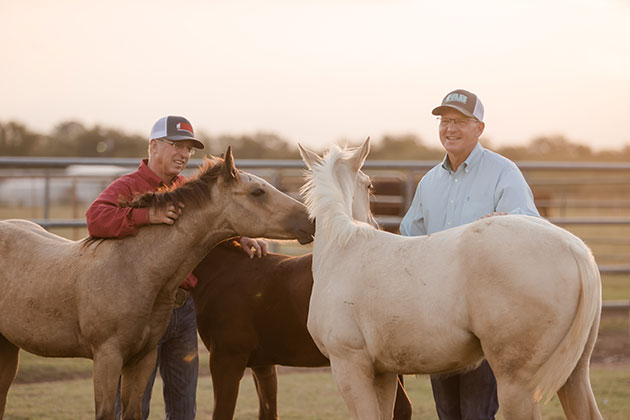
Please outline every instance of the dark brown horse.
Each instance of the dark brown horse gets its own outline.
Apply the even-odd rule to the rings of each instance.
[[[306,367],[329,366],[329,361],[319,351],[305,327],[313,281],[311,272],[312,254],[296,257],[272,253],[263,258],[250,260],[240,248],[231,242],[225,242],[213,249],[193,272],[200,279],[192,294],[195,301],[199,334],[210,352],[210,367],[214,390],[213,420],[231,420],[234,415],[240,381],[247,366],[251,368],[259,398],[259,420],[278,420],[277,401],[277,382],[276,365]],[[394,419],[411,419],[411,402],[399,381]]]

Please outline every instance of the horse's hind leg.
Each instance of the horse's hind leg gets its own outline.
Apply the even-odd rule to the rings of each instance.
[[[15,378],[18,369],[19,353],[19,348],[8,341],[4,336],[0,335],[0,419],[3,417],[7,399],[7,394],[10,386]]]
[[[558,390],[557,394],[559,398],[566,416],[568,420],[586,419],[591,420],[601,420],[602,418],[597,406],[595,398],[592,391],[589,375],[589,367],[590,359],[596,339],[600,320],[596,320],[592,328],[583,353],[575,368],[564,385]]]
[[[500,410],[503,418],[513,420],[542,420],[538,403],[533,401],[533,396],[525,381],[520,381],[510,377],[496,375],[499,404]]]
[[[266,366],[262,366],[252,367],[253,375],[259,399],[259,420],[275,420],[279,419],[277,407],[277,374],[275,365],[268,365]]]

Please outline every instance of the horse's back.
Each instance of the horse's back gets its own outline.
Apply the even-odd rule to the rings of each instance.
[[[276,364],[302,366],[320,366],[328,362],[315,346],[305,326],[312,287],[311,265],[313,260],[310,254],[299,257],[270,253],[262,258],[249,259],[241,248],[226,244],[222,244],[212,250],[193,272],[200,280],[193,291],[196,307],[199,333],[207,347],[228,346],[250,354],[249,365]]]
[[[466,356],[476,359],[480,354],[479,339],[488,339],[497,345],[525,336],[534,344],[540,339],[541,325],[561,324],[552,340],[559,342],[570,324],[577,309],[581,288],[580,277],[573,250],[586,258],[592,258],[587,247],[573,235],[543,220],[526,216],[507,215],[488,218],[434,234],[418,237],[403,237],[385,232],[375,234],[374,239],[355,244],[344,252],[343,259],[328,259],[328,267],[322,266],[316,281],[323,280],[326,285],[315,287],[312,304],[318,306],[314,328],[340,327],[339,320],[347,316],[362,320],[350,337],[361,335],[374,358],[379,359],[386,365],[407,367],[411,371],[428,373],[449,370],[449,359],[454,366]],[[423,357],[416,366],[402,366],[390,349],[411,348],[422,342]],[[344,276],[340,278],[329,277],[328,270]],[[360,318],[352,315],[356,307],[362,310]],[[502,331],[509,335],[498,340],[497,331]],[[448,330],[448,340],[439,338]],[[316,336],[327,336],[323,329]],[[343,272],[333,267],[343,266]]]

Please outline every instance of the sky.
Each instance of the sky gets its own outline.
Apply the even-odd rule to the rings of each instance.
[[[436,120],[431,111],[450,90],[464,88],[477,94],[485,106],[485,137],[491,145],[523,145],[538,136],[562,135],[569,140],[591,146],[595,150],[620,148],[630,143],[630,0],[455,0],[451,1],[389,0],[135,0],[0,0],[0,122],[17,121],[36,131],[47,133],[62,121],[75,120],[89,126],[97,124],[147,136],[153,123],[163,115],[186,115],[197,131],[213,136],[273,132],[291,142],[319,148],[345,140],[354,145],[369,136],[415,134],[431,147],[439,145]]]

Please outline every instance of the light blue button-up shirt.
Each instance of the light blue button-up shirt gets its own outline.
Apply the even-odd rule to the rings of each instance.
[[[465,161],[453,172],[447,158],[427,172],[418,185],[411,205],[401,222],[400,229],[401,235],[414,236],[430,234],[474,221],[494,211],[539,216],[533,200],[533,195],[520,170],[511,160],[484,148],[478,143]]]

